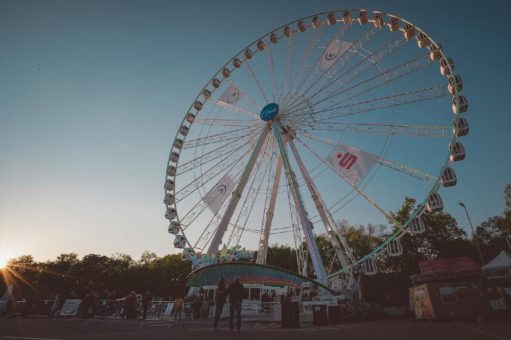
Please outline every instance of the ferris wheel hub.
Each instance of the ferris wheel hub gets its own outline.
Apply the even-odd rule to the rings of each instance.
[[[275,119],[279,113],[279,105],[275,103],[270,103],[266,105],[265,105],[261,111],[260,114],[260,118],[264,121],[270,121]]]

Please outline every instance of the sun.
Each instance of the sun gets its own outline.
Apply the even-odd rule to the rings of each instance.
[[[5,254],[0,253],[0,269],[2,269],[6,268],[8,263],[9,259]]]

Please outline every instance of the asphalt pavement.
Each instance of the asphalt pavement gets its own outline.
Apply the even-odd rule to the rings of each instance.
[[[369,322],[347,323],[317,327],[303,323],[299,329],[282,329],[278,323],[267,323],[245,322],[240,332],[231,332],[228,328],[227,321],[222,321],[218,331],[213,331],[210,322],[199,321],[183,322],[130,320],[94,319],[89,320],[81,319],[66,319],[20,318],[10,319],[0,318],[0,339],[19,339],[38,340],[61,339],[119,339],[123,340],[136,339],[197,339],[214,340],[218,339],[267,340],[271,339],[286,340],[315,339],[313,340],[348,339],[373,340],[377,339],[408,340],[473,340],[478,339],[505,340],[511,340],[511,320],[506,322],[480,323],[448,322],[423,322],[411,320],[382,320]]]

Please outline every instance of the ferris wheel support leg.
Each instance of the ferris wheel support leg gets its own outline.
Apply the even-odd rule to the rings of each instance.
[[[317,279],[321,283],[327,285],[328,281],[324,265],[322,261],[312,228],[312,223],[308,220],[306,208],[303,202],[295,176],[291,168],[287,154],[281,134],[279,130],[280,126],[278,122],[273,121],[273,131],[278,144],[279,149],[284,166],[286,175],[291,191],[302,227],[309,252]]]
[[[351,254],[351,249],[347,248],[347,244],[341,235],[336,233],[336,225],[334,220],[324,203],[313,181],[304,165],[300,156],[292,140],[289,142],[292,152],[308,188],[312,199],[328,234],[330,240],[336,252],[336,254],[343,268],[348,266],[349,264],[345,254],[337,237],[338,237],[343,241],[343,245],[349,257]]]
[[[222,242],[222,239],[226,231],[232,216],[242,195],[244,189],[256,162],[258,156],[264,144],[271,127],[268,123],[263,130],[259,138],[248,162],[232,195],[228,205],[217,228],[214,236],[208,248],[207,253],[210,256],[216,256],[219,247]]]
[[[266,214],[266,218],[264,227],[263,232],[260,239],[258,253],[256,263],[261,264],[265,264],[266,262],[268,246],[270,231],[274,213],[280,180],[281,175],[282,171],[282,159],[283,158],[279,157],[277,164],[274,181],[273,182],[272,190],[268,209]]]

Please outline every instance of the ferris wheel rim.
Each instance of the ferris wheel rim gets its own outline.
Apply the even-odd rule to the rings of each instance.
[[[332,13],[336,14],[348,12],[359,12],[362,10],[350,10],[340,9],[331,11],[321,12],[292,21],[266,33],[243,48],[230,59],[209,79],[191,104],[182,120],[180,126],[187,126],[191,128],[192,124],[186,124],[187,120],[187,116],[191,113],[195,115],[195,120],[199,115],[201,110],[194,107],[197,102],[201,102],[201,96],[205,98],[204,103],[207,99],[204,95],[204,91],[210,89],[210,85],[217,79],[222,72],[246,51],[251,49],[254,55],[259,52],[255,47],[258,42],[265,40],[268,44],[271,34],[297,23],[316,17]],[[403,230],[399,230],[391,236],[387,237],[385,241],[368,254],[362,257],[350,266],[350,268],[344,268],[342,271],[357,267],[364,261],[369,258],[379,256],[390,242],[401,237],[412,220],[420,215],[430,196],[438,191],[441,186],[441,178],[443,170],[452,162],[449,155],[441,168],[434,184],[425,199],[417,205],[410,218],[405,224]],[[439,44],[432,39],[430,35],[410,22],[398,16],[392,14],[375,11],[371,13],[381,13],[388,18],[397,18],[400,22],[412,25],[414,29],[423,34],[430,40],[433,45],[439,46]],[[171,156],[173,152],[180,152],[182,148],[177,149],[173,143],[167,164],[167,168],[172,165],[178,169],[179,159],[176,161],[171,161]],[[180,223],[179,213],[177,207],[177,201],[172,204],[166,204],[167,209],[172,208],[176,210],[176,216],[175,220]],[[457,112],[454,112],[453,117],[456,118],[461,117],[460,102],[456,101]],[[185,144],[187,135],[181,136],[179,129],[174,137],[174,141],[181,137]],[[458,83],[454,82],[454,96],[459,97]],[[457,75],[451,65],[447,64],[450,73],[453,77]],[[450,142],[455,143],[459,137],[453,132]],[[448,59],[442,47],[439,51],[443,59]],[[166,176],[166,183],[170,177],[175,182],[176,175],[172,176]],[[336,24],[344,21],[337,19]],[[228,77],[225,77],[220,81],[222,82]],[[293,33],[299,32],[294,29]],[[192,248],[192,244],[187,244]],[[170,191],[165,190],[166,194]],[[278,37],[279,40],[284,37]],[[245,60],[241,59],[242,63]],[[216,90],[213,87],[212,91]]]

